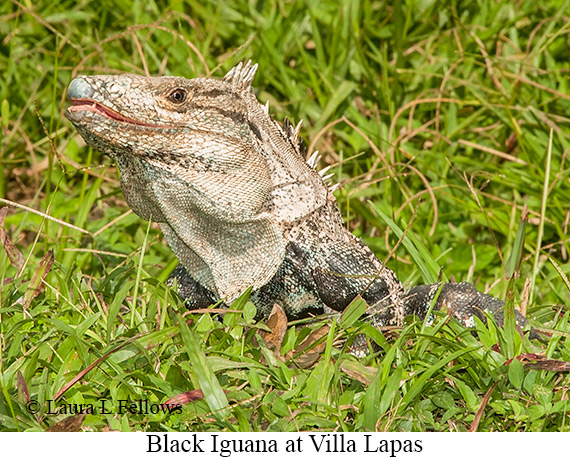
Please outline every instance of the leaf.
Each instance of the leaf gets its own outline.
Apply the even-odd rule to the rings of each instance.
[[[202,391],[198,389],[199,390],[194,390],[186,392],[181,393],[170,398],[163,403],[165,405],[183,405],[202,399],[204,399],[204,395]]]
[[[225,314],[223,319],[224,325],[230,327],[234,327],[238,322],[241,316],[240,315],[243,311],[253,289],[250,287],[239,297],[235,300],[230,307],[230,310],[241,312],[239,313],[229,313]]]
[[[30,305],[32,300],[40,294],[43,282],[50,271],[54,261],[53,250],[49,250],[44,256],[40,262],[25,293],[23,303],[23,309],[26,310]]]
[[[76,415],[70,416],[66,418],[61,421],[56,423],[49,427],[46,431],[49,432],[79,432],[86,416],[86,413]]]
[[[344,358],[341,362],[339,368],[342,372],[346,373],[349,377],[358,381],[367,386],[372,382],[378,371],[376,368],[363,365],[358,361],[348,358]]]
[[[282,343],[287,330],[288,320],[283,308],[279,304],[274,304],[271,312],[265,323],[267,327],[271,330],[270,332],[260,329],[257,330],[259,334],[263,339],[267,347],[273,350],[276,355],[280,354]]]
[[[134,336],[123,342],[116,347],[110,350],[76,375],[58,391],[53,400],[55,403],[62,396],[76,383],[81,379],[94,368],[111,355],[142,336],[144,334],[138,334]]]
[[[30,396],[28,387],[24,377],[20,370],[18,370],[17,373],[17,387],[20,400],[21,398],[26,403],[30,403]]]
[[[379,371],[366,390],[364,397],[362,409],[364,431],[376,431],[376,424],[381,414],[380,409],[380,403],[377,401],[380,396],[380,384],[381,372]]]
[[[519,361],[531,369],[540,370],[552,371],[557,372],[565,372],[570,371],[570,362],[564,361],[563,360],[549,359],[544,355],[528,353],[523,353],[516,357],[512,362],[515,360]]]
[[[531,421],[535,421],[539,419],[544,416],[545,412],[545,408],[541,405],[534,405],[530,406],[528,411],[529,413],[529,418]]]
[[[434,394],[431,399],[434,404],[435,405],[443,409],[449,410],[455,407],[455,403],[453,397],[449,392],[445,391],[441,391]]]
[[[247,324],[252,324],[255,322],[255,318],[257,313],[257,309],[255,305],[250,301],[247,301],[244,307],[243,314],[243,318]]]
[[[476,412],[479,402],[479,400],[469,385],[456,377],[454,377],[453,380],[458,389],[466,403],[468,408],[472,412]]]
[[[550,256],[548,256],[548,259],[554,267],[564,282],[567,289],[570,291],[570,282],[568,278],[554,259]]]
[[[401,367],[397,367],[394,372],[390,377],[387,382],[382,395],[379,406],[379,414],[381,415],[387,412],[397,392],[404,375],[403,371]]]
[[[521,362],[515,358],[512,361],[509,366],[508,373],[509,381],[515,388],[520,389],[522,385],[524,376],[524,370],[523,366]]]
[[[535,383],[538,373],[535,371],[529,371],[525,378],[524,383],[523,381],[523,386],[525,390],[528,394],[532,394]]]
[[[289,416],[291,413],[290,409],[289,409],[287,404],[280,396],[276,396],[278,397],[275,397],[272,404],[271,409],[275,414],[282,417]]]
[[[408,391],[405,395],[403,399],[403,403],[408,403],[412,401],[421,391],[425,383],[430,379],[434,373],[453,360],[469,352],[471,352],[477,349],[477,347],[467,347],[454,352],[448,356],[440,360],[429,368],[416,380]]]
[[[134,281],[127,281],[122,284],[120,289],[114,293],[113,299],[108,309],[107,324],[107,337],[110,338],[112,333],[112,328],[116,323],[116,319],[119,312],[120,308],[134,284]]]
[[[525,232],[528,220],[526,212],[523,211],[523,215],[522,215],[518,225],[517,231],[513,245],[513,248],[505,266],[505,276],[507,279],[511,279],[515,273],[519,272],[522,259],[525,237]]]
[[[180,331],[179,326],[171,326],[173,327],[168,327],[161,330],[155,331],[141,337],[138,343],[142,345],[147,351],[167,341],[171,341],[173,337],[177,335]]]
[[[500,381],[496,381],[489,389],[484,396],[482,401],[478,409],[471,426],[468,432],[476,432],[483,416],[484,411],[491,397],[492,392],[496,387]]]
[[[222,371],[227,370],[237,370],[245,368],[249,368],[258,364],[252,360],[248,359],[244,361],[237,361],[223,357],[213,355],[209,355],[207,359],[210,366],[214,372]]]
[[[180,331],[188,357],[196,376],[205,400],[213,414],[220,419],[224,419],[228,416],[229,412],[227,399],[221,387],[217,378],[208,363],[207,359],[202,351],[200,342],[194,331],[189,328],[185,321],[181,316],[177,316],[180,326]]]
[[[311,333],[300,343],[292,353],[287,354],[288,358],[292,358],[294,360],[295,364],[302,368],[307,368],[313,365],[319,358],[326,347],[326,340],[319,342],[321,343],[316,344],[318,341],[324,338],[324,336],[328,335],[331,329],[329,325],[325,325]]]
[[[348,328],[352,326],[365,312],[368,308],[368,305],[358,294],[353,301],[348,305],[342,313],[339,324],[341,328]]]
[[[328,102],[321,113],[319,117],[319,121],[316,123],[315,128],[317,131],[321,129],[329,119],[330,117],[341,103],[350,96],[357,86],[354,82],[345,80],[344,79],[330,98]]]
[[[8,100],[7,99],[3,99],[1,105],[0,112],[2,124],[2,127],[5,133],[7,130],[9,125],[10,115],[10,105]],[[2,225],[1,221],[0,225]]]
[[[334,374],[334,365],[330,360],[322,359],[315,367],[307,380],[305,391],[310,402],[321,402],[328,403],[332,391],[330,384]]]
[[[4,221],[8,211],[8,207],[4,206],[5,207],[0,208],[0,240],[7,254],[9,260],[12,265],[19,270],[24,265],[25,259],[23,255],[12,241],[7,235],[4,226]]]
[[[440,268],[429,251],[422,244],[409,230],[406,236],[402,241],[402,243],[410,254],[420,270],[423,278],[428,283],[433,283],[438,282],[438,276],[440,272]],[[382,212],[381,208],[376,204],[370,201],[370,205],[381,218],[399,238],[403,236],[404,232],[393,220]],[[441,279],[444,283],[447,280],[443,274]]]
[[[530,368],[536,370],[542,370],[560,372],[566,372],[570,371],[570,362],[559,360],[545,360],[543,361],[539,361],[535,363],[527,365]]]

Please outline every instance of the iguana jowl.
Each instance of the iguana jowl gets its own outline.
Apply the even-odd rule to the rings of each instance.
[[[281,126],[272,119],[267,108],[258,102],[252,88],[252,82],[257,66],[249,62],[235,66],[222,80],[206,78],[120,76],[79,76],[69,84],[68,93],[72,105],[65,113],[88,144],[115,159],[121,172],[121,186],[128,204],[139,216],[159,223],[168,243],[181,263],[175,271],[180,294],[191,308],[205,307],[219,300],[231,302],[251,286],[253,290],[251,298],[261,316],[267,315],[275,302],[280,304],[290,318],[331,310],[341,311],[360,293],[370,306],[368,313],[377,325],[400,324],[405,314],[425,315],[441,284],[419,286],[405,290],[393,272],[384,266],[363,243],[346,230],[334,196],[318,173],[305,159],[298,129],[286,122]],[[435,308],[447,305],[448,311],[467,325],[485,310],[501,315],[503,302],[479,292],[469,283],[443,284]],[[517,314],[518,325],[525,325],[525,319]]]

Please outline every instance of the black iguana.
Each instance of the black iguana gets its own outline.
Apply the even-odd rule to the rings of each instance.
[[[435,307],[447,306],[448,312],[467,325],[472,325],[474,315],[481,317],[486,309],[501,321],[503,302],[477,291],[473,285],[466,283],[430,284],[405,289],[392,271],[383,265],[363,243],[346,229],[334,196],[314,167],[315,159],[306,160],[303,143],[299,136],[300,124],[295,128],[287,121],[280,125],[269,115],[268,106],[259,104],[251,85],[258,66],[248,62],[232,68],[223,79],[168,77],[144,77],[135,75],[79,76],[70,83],[68,90],[71,105],[66,114],[88,145],[110,155],[117,163],[121,173],[121,186],[129,206],[142,218],[158,222],[168,243],[180,262],[173,275],[177,280],[179,292],[190,308],[206,307],[220,300],[231,302],[252,286],[251,299],[257,308],[259,317],[267,316],[274,303],[280,304],[291,319],[332,310],[340,313],[359,293],[369,305],[368,313],[375,325],[400,325],[405,315],[424,316],[440,288]],[[517,312],[517,324],[524,326],[526,319]]]

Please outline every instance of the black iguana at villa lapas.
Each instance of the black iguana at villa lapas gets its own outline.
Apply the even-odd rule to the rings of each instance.
[[[229,304],[252,286],[251,300],[257,308],[259,317],[267,316],[275,303],[281,305],[290,319],[331,311],[342,312],[359,293],[369,306],[367,313],[375,326],[400,325],[406,315],[416,314],[423,318],[437,295],[435,309],[446,306],[449,313],[468,326],[473,324],[473,316],[484,318],[485,310],[502,320],[503,301],[477,291],[473,285],[466,283],[420,285],[406,290],[393,272],[382,264],[367,246],[346,229],[334,196],[315,167],[315,158],[306,160],[304,146],[299,136],[300,124],[294,128],[287,120],[281,125],[272,119],[266,106],[259,104],[251,85],[258,66],[248,62],[232,68],[223,79],[169,77],[146,77],[134,75],[78,76],[69,85],[68,94],[71,104],[66,114],[88,145],[111,156],[117,162],[121,176],[121,186],[128,205],[141,217],[158,223],[168,243],[180,262],[174,273],[180,294],[190,308],[203,308],[222,300]],[[517,312],[517,325],[524,326],[527,320]]]

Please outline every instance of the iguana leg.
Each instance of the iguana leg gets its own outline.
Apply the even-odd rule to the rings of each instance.
[[[485,312],[493,315],[497,324],[502,326],[504,322],[504,302],[494,297],[480,292],[470,283],[463,282],[459,283],[448,283],[441,285],[441,283],[417,286],[407,290],[403,298],[405,306],[405,314],[415,314],[422,318],[424,318],[439,290],[441,290],[434,306],[436,310],[445,307],[449,315],[457,319],[466,327],[474,326],[473,316],[478,316],[484,323],[486,319]],[[523,327],[528,323],[527,319],[515,310],[516,325]]]
[[[268,317],[274,304],[281,305],[290,319],[296,319],[323,313],[323,304],[315,292],[310,270],[306,267],[309,263],[308,253],[291,241],[286,247],[286,254],[283,262],[273,278],[266,284],[251,293],[250,298],[257,308],[257,319],[262,319]],[[172,287],[175,278],[178,285],[178,293],[185,300],[185,304],[188,309],[206,308],[212,304],[219,301],[215,293],[202,285],[193,278],[182,265],[178,265],[168,279],[167,284]]]
[[[474,315],[484,322],[486,311],[494,316],[498,325],[503,325],[504,317],[504,304],[501,300],[480,292],[469,282],[422,285],[405,290],[392,271],[387,268],[382,268],[380,263],[363,244],[358,244],[337,242],[333,245],[321,250],[321,259],[325,260],[312,270],[315,288],[324,305],[341,313],[359,293],[370,306],[368,313],[371,321],[375,326],[401,325],[404,317],[413,314],[424,318],[436,296],[435,311],[445,307],[450,315],[457,319],[467,327],[474,326]],[[523,328],[528,322],[520,313],[515,312],[516,324]]]
[[[382,266],[380,262],[367,247],[355,238],[352,242],[337,241],[332,244],[322,248],[318,252],[320,261],[313,269],[312,274],[315,290],[325,306],[337,312],[342,312],[356,296],[360,295],[370,306],[368,313],[372,324],[378,326],[393,325],[403,319],[402,311],[404,307],[401,298],[405,292],[402,285],[391,270]]]
[[[307,317],[311,315],[318,315],[323,313],[323,303],[316,293],[310,267],[312,258],[312,253],[294,242],[289,242],[286,247],[284,260],[274,277],[264,286],[252,292],[251,299],[258,311],[257,318],[268,317],[274,304],[278,304],[282,306],[289,319],[297,319]]]
[[[385,278],[377,275],[377,268],[369,262],[364,255],[347,256],[345,252],[336,250],[329,253],[325,264],[314,269],[312,273],[316,291],[324,304],[335,311],[342,312],[359,293],[367,303],[376,303],[382,300],[390,294],[390,290]]]
[[[191,277],[183,266],[179,264],[174,270],[167,281],[167,286],[172,286],[176,278],[179,295],[185,300],[185,304],[188,309],[195,309],[206,308],[214,303],[218,301],[212,292],[201,285]]]

